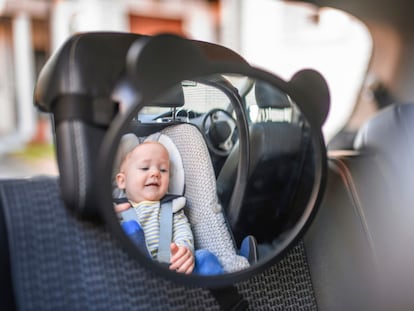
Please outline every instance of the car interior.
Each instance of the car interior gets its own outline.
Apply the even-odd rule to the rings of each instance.
[[[0,300],[5,310],[130,310],[412,310],[414,306],[413,232],[411,223],[414,179],[409,166],[413,157],[414,107],[410,104],[392,104],[382,109],[356,132],[351,146],[326,149],[320,129],[329,111],[329,93],[322,77],[315,72],[305,70],[286,82],[251,66],[238,54],[220,45],[170,36],[151,37],[124,33],[96,32],[75,35],[46,63],[36,84],[34,105],[51,115],[60,173],[58,178],[41,176],[0,181]],[[124,233],[113,210],[112,174],[119,140],[124,133],[132,133],[142,140],[156,132],[168,136],[177,148],[184,167],[183,186],[188,202],[188,215],[193,227],[197,247],[213,251],[226,267],[224,276],[185,276],[174,272],[143,256]],[[172,56],[165,60],[165,43]],[[247,236],[248,254],[242,251]]]

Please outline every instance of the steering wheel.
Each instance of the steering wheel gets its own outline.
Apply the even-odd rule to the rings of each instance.
[[[235,141],[235,132],[237,128],[236,120],[232,117],[230,113],[222,109],[211,109],[204,117],[201,126],[201,130],[206,141],[208,147],[215,155],[222,156],[228,156],[234,145]]]

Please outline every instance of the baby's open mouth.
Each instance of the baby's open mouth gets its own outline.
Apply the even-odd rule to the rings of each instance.
[[[149,183],[144,186],[148,187],[158,187],[159,185],[160,184],[153,182],[155,183]]]

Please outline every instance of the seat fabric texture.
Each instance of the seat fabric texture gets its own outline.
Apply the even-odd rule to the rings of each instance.
[[[414,155],[414,104],[400,104],[385,108],[365,124],[358,132],[353,151],[331,151],[329,165],[330,167],[324,199],[319,211],[304,240],[309,262],[315,292],[320,310],[414,310],[414,232],[413,227],[414,211],[413,207],[414,197],[414,174],[411,168]]]
[[[16,303],[19,310],[208,310],[219,310],[218,304],[207,289],[180,286],[164,279],[145,269],[127,253],[105,227],[77,219],[63,204],[57,179],[46,177],[9,181],[0,183],[1,197],[1,206],[5,215],[11,259],[11,272]],[[251,310],[316,310],[317,308],[303,244],[299,243],[280,262],[261,274],[245,282],[236,284],[241,294],[249,303]]]

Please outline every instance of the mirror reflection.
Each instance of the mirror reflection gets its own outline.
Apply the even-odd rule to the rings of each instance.
[[[275,254],[287,233],[295,226],[303,214],[313,190],[316,166],[310,128],[301,112],[288,95],[266,82],[238,75],[225,74],[184,81],[144,106],[130,123],[128,131],[122,136],[113,168],[113,194],[114,210],[125,233],[133,242],[143,255],[178,273],[205,275],[218,275],[246,269]],[[231,202],[240,162],[240,136],[238,130],[241,121],[236,112],[241,108],[246,115],[249,125],[250,160],[249,167],[241,167],[242,171],[249,169],[246,192],[241,206],[232,206]]]

